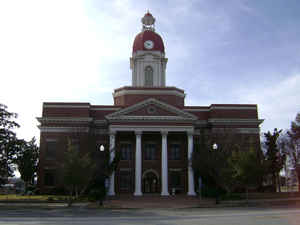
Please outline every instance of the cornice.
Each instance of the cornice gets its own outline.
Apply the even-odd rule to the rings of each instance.
[[[122,89],[120,90],[115,90],[114,94],[113,92],[113,97],[117,97],[125,95],[173,95],[181,97],[185,98],[183,97],[187,96],[183,93],[177,90],[162,90],[164,89],[156,90],[147,90],[143,89],[143,90]]]
[[[241,119],[229,118],[223,119],[215,118],[211,118],[213,119],[208,119],[208,122],[214,124],[219,123],[217,124],[222,124],[224,123],[229,124],[227,123],[234,124],[243,124],[248,123],[255,124],[259,125],[260,124],[265,120],[261,119]]]
[[[109,128],[110,131],[114,131],[119,132],[125,131],[144,132],[166,132],[164,131],[171,132],[192,132],[194,131],[194,127],[192,125],[190,126],[170,126],[168,125],[164,126],[158,125],[160,126],[150,125],[110,125]]]
[[[245,134],[259,134],[260,132],[260,128],[231,128],[234,130],[238,132],[238,133]],[[222,128],[213,128],[213,130],[212,128],[213,132],[224,132],[224,129]]]
[[[118,108],[114,107],[106,108],[105,107],[101,108],[101,106],[97,107],[92,107],[91,110],[96,111],[116,111],[121,109],[121,107],[116,107]]]
[[[38,117],[36,118],[40,123],[47,122],[55,122],[59,123],[72,122],[78,123],[79,121],[79,123],[84,122],[90,122],[94,119],[90,117]]]
[[[107,124],[107,121],[105,120],[94,120],[94,123],[97,125]]]
[[[48,104],[44,103],[43,106],[43,108],[84,108],[89,109],[90,107],[90,105],[79,105],[73,104],[75,105],[67,104]]]
[[[38,126],[38,129],[39,127],[41,133],[74,133],[81,132],[85,133],[89,132],[89,128],[87,127],[58,127],[42,126]]]
[[[257,110],[257,107],[255,106],[212,106],[208,108],[185,108],[184,111],[195,112],[208,112],[214,110]]]

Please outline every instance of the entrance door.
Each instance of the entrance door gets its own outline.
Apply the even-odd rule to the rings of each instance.
[[[154,173],[150,171],[147,173],[146,173],[143,179],[143,192],[146,193],[157,193],[159,191],[158,188],[158,178],[155,173]]]

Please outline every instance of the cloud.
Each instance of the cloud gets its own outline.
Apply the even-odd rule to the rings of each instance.
[[[265,119],[265,120],[262,126],[262,131],[273,130],[274,128],[285,129],[290,128],[290,123],[295,117],[298,112],[300,112],[300,101],[299,103],[300,95],[299,89],[300,85],[300,73],[296,73],[283,79],[265,86],[260,85],[258,88],[238,90],[236,94],[240,96],[240,101],[247,103],[253,103],[258,105],[259,117]]]
[[[166,57],[169,58],[167,69],[167,84],[185,89],[187,94],[186,105],[209,105],[213,103],[257,103],[259,107],[259,116],[266,119],[262,129],[273,129],[273,127],[288,127],[299,109],[297,105],[299,81],[299,73],[291,73],[291,68],[299,68],[299,7],[284,3],[258,3],[254,1],[233,0],[224,2],[218,1],[186,1],[178,0],[163,1],[155,0],[141,1],[119,0],[105,1],[61,0],[46,1],[34,0],[0,1],[0,73],[1,79],[0,102],[6,104],[10,111],[19,113],[20,128],[17,134],[30,139],[33,135],[39,136],[36,117],[41,115],[43,101],[74,101],[89,102],[93,104],[113,104],[112,93],[114,88],[131,84],[131,72],[129,68],[129,60],[135,35],[141,31],[141,18],[148,8],[156,19],[156,31],[163,37],[166,47]]]

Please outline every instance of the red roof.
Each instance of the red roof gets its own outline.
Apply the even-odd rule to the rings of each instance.
[[[160,51],[164,53],[164,46],[162,38],[158,34],[153,31],[149,30],[145,30],[137,35],[135,38],[133,45],[133,53],[139,50],[143,50],[145,51],[149,49],[144,48],[144,42],[148,40],[150,40],[154,42],[154,46],[152,50],[156,51]]]

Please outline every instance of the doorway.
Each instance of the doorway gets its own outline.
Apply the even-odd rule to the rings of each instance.
[[[150,170],[145,172],[143,178],[143,193],[158,193],[159,191],[159,181],[158,177],[155,172]]]

